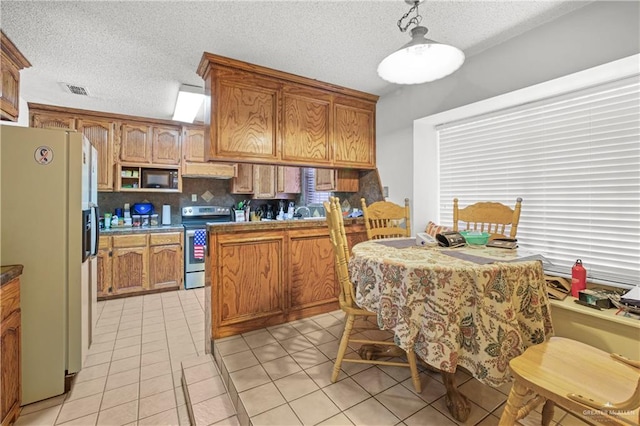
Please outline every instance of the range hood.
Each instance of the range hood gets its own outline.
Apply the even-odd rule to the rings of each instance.
[[[230,179],[237,176],[237,165],[230,163],[218,163],[214,162],[206,163],[192,163],[188,162],[183,164],[182,177],[228,179]]]

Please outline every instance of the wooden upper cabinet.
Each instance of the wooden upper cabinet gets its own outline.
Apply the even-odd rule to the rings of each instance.
[[[335,97],[334,102],[334,130],[333,134],[334,144],[334,165],[357,168],[370,168],[375,165],[375,103],[342,97]]]
[[[113,151],[116,123],[112,121],[88,118],[88,119],[78,119],[78,130],[82,132],[96,149],[98,154],[98,180],[97,185],[99,191],[106,191],[113,190],[114,186],[113,179]]]
[[[359,173],[357,170],[341,169],[316,169],[315,172],[316,183],[315,187],[316,191],[354,192],[359,192]]]
[[[316,164],[329,164],[331,160],[330,143],[331,95],[324,91],[296,85],[284,85],[283,92],[282,159],[286,161],[301,162]]]
[[[261,199],[273,199],[276,195],[276,179],[275,166],[255,164],[253,167],[254,185],[253,183],[254,194],[254,198]]]
[[[152,137],[150,127],[145,125],[129,124],[123,124],[121,134],[120,160],[125,162],[140,163],[151,163],[151,139]]]
[[[31,114],[31,127],[38,128],[63,129],[76,130],[76,120],[74,116],[57,113],[47,113],[35,112]]]
[[[157,164],[165,164],[176,165],[180,164],[181,153],[180,134],[180,130],[176,128],[154,126],[152,133],[152,142],[151,153],[152,163]]]
[[[206,161],[204,153],[205,148],[204,143],[205,133],[204,129],[191,128],[185,127],[183,131],[183,137],[182,141],[183,155],[184,160],[188,162],[197,162],[201,163]]]
[[[218,77],[211,98],[217,104],[211,109],[215,115],[211,117],[211,122],[216,123],[211,129],[213,135],[208,152],[209,159],[223,159],[240,160],[248,158],[263,160],[275,160],[279,157],[278,126],[279,84],[274,81],[257,77],[249,73],[224,69],[218,71]]]
[[[239,163],[237,166],[237,173],[235,177],[231,180],[231,187],[230,192],[236,194],[253,194],[254,190],[253,164]]]
[[[277,175],[276,180],[276,193],[301,193],[301,169],[297,167],[278,166],[276,171]]]
[[[315,169],[315,191],[334,191],[336,187],[336,175],[335,170],[331,169]]]
[[[205,141],[205,155],[209,161],[230,161],[264,163],[279,165],[367,169],[375,169],[375,108],[378,97],[370,94],[205,52],[197,72],[205,81],[206,90],[210,92],[210,115],[206,119],[211,130],[211,141]]]
[[[0,118],[4,120],[17,121],[19,113],[19,100],[20,70],[32,66],[29,62],[4,33],[0,30],[0,72],[1,76],[0,81]]]

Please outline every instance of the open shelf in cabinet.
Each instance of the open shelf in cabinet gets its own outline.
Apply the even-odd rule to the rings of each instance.
[[[116,170],[115,174],[116,180],[116,191],[127,192],[181,192],[182,188],[182,181],[180,169],[174,166],[144,165],[129,164],[125,163],[116,164]],[[164,184],[158,188],[146,186],[145,175],[152,172],[159,173],[166,172],[168,185]]]

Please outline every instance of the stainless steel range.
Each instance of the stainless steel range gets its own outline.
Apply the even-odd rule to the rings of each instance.
[[[185,229],[184,253],[185,289],[203,287],[205,282],[205,264],[207,236],[206,228],[206,224],[210,222],[231,222],[231,212],[229,207],[213,206],[187,206],[182,208],[182,223]]]

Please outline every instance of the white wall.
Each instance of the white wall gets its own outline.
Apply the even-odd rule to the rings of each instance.
[[[392,92],[381,97],[377,107],[377,164],[383,185],[389,187],[389,200],[401,204],[405,197],[413,198],[427,182],[414,182],[413,135],[413,120],[509,92],[636,54],[640,52],[640,1],[596,1],[580,9],[467,59],[463,67],[451,76],[435,82],[415,86],[399,86]],[[421,166],[430,170],[433,177],[435,162],[430,157],[420,161]],[[413,215],[415,225],[436,217],[418,218]]]

